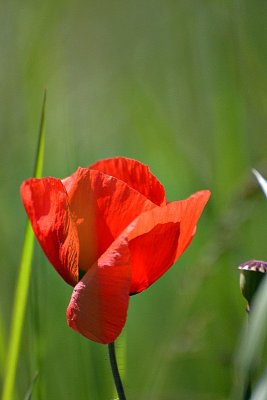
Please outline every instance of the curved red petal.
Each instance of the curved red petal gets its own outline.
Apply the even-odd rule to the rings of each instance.
[[[130,257],[128,247],[128,241],[124,238],[120,236],[87,272],[81,280],[75,287],[67,311],[67,318],[69,326],[84,336],[89,339],[103,344],[113,342],[119,335],[126,321],[129,298],[129,289],[131,280]]]
[[[149,232],[139,236],[129,242],[129,246],[131,254],[132,268],[133,273],[130,293],[133,294],[143,291],[159,278],[163,274],[169,269],[174,262],[179,236],[180,228],[179,223],[168,222],[168,223],[155,225]]]
[[[126,183],[114,177],[105,174],[99,171],[86,168],[79,168],[72,176],[62,181],[67,190],[72,214],[76,222],[80,244],[80,255],[79,264],[80,268],[86,271],[99,257],[132,221],[141,213],[156,206],[141,194],[127,185]]]
[[[179,219],[180,223],[180,233],[177,250],[175,257],[175,262],[179,257],[184,252],[191,242],[196,231],[196,225],[203,211],[205,206],[209,199],[211,194],[209,190],[204,190],[195,193],[191,195],[188,199],[176,202],[173,202],[169,204],[171,214],[175,215],[175,217]]]
[[[30,179],[24,182],[21,186],[21,196],[27,213],[32,225],[35,234],[43,250],[51,263],[64,280],[71,285],[75,285],[78,280],[78,268],[79,246],[77,231],[71,217],[66,190],[59,179],[51,178],[43,178],[41,179]]]
[[[134,228],[129,235],[129,245],[132,261],[132,281],[130,291],[131,294],[140,292],[147,288],[168,270],[171,266],[185,250],[190,243],[196,231],[196,224],[210,195],[210,191],[202,191],[194,194],[185,200],[173,202],[164,207],[158,207],[142,214],[136,219]]]
[[[104,173],[115,177],[125,182],[134,189],[141,193],[150,200],[157,205],[161,205],[166,204],[165,190],[161,183],[157,179],[151,172],[148,166],[145,165],[140,162],[133,159],[122,157],[117,157],[98,161],[89,168],[98,170]]]

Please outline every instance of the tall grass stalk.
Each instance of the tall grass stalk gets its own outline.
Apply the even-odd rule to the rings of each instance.
[[[0,313],[0,375],[2,379],[3,373],[3,365],[5,364],[6,356],[6,333],[4,324],[2,319],[2,315]]]
[[[251,372],[254,371],[257,360],[262,353],[267,334],[267,319],[266,315],[267,299],[267,280],[265,279],[255,297],[255,301],[253,303],[253,311],[250,316],[250,321],[249,326],[244,328],[237,357],[237,363],[236,367],[238,378],[236,386],[236,391],[234,392],[233,399],[240,399],[244,398],[244,389],[246,386],[246,382],[249,382]],[[252,393],[252,397],[254,400],[254,394]]]
[[[13,309],[11,327],[10,340],[7,353],[6,370],[3,388],[2,400],[12,400],[13,396],[16,373],[19,356],[19,352],[25,317],[29,288],[34,247],[34,235],[29,221],[27,221],[25,233],[21,259]],[[44,148],[45,124],[46,91],[45,90],[43,101],[40,123],[37,148],[34,169],[34,177],[41,177],[43,168]]]

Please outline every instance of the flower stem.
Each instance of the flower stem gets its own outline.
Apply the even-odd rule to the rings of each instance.
[[[119,398],[119,400],[126,400],[126,396],[125,395],[124,390],[120,376],[117,363],[115,349],[115,343],[113,342],[111,343],[109,343],[108,346],[109,358],[113,376],[114,381]]]

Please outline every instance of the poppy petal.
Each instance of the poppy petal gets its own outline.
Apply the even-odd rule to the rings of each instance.
[[[130,258],[127,239],[119,237],[88,271],[75,287],[67,311],[67,318],[69,326],[84,336],[89,339],[103,344],[113,342],[119,335],[126,321],[127,312],[129,300],[129,291],[131,279]]]
[[[99,257],[133,220],[142,212],[157,207],[151,201],[119,179],[103,173],[99,171],[86,168],[79,168],[73,175],[67,178],[62,181],[68,193],[71,212],[76,221],[80,244],[80,255],[79,264],[80,268],[86,271],[90,268]]]
[[[161,183],[157,179],[151,172],[148,166],[145,165],[138,161],[128,158],[120,157],[111,158],[99,161],[89,167],[92,169],[96,169],[104,173],[115,177],[125,182],[134,189],[138,191],[150,200],[157,205],[161,205],[166,204],[165,190]]]
[[[133,294],[143,291],[159,278],[163,274],[167,271],[174,262],[179,237],[180,227],[179,223],[169,222],[164,224],[156,224],[149,232],[139,236],[129,242],[129,246],[131,254],[132,268],[132,273],[133,271],[130,293]]]
[[[142,291],[148,287],[167,271],[185,250],[190,243],[196,231],[196,224],[210,195],[210,191],[202,191],[194,194],[185,200],[173,202],[164,207],[154,209],[143,213],[136,219],[134,228],[129,235],[129,246],[131,254],[132,266],[132,282],[130,292],[132,294]]]
[[[26,180],[21,186],[21,194],[25,209],[31,222],[34,232],[43,250],[51,263],[57,271],[68,284],[75,285],[78,280],[78,267],[79,245],[77,231],[71,217],[66,190],[59,179],[51,178],[33,179]]]
[[[180,222],[180,234],[179,238],[177,251],[175,257],[175,262],[179,257],[184,252],[191,242],[196,232],[196,225],[204,209],[204,208],[210,197],[211,191],[205,190],[194,193],[188,199],[174,202],[170,203],[170,212],[178,218]]]

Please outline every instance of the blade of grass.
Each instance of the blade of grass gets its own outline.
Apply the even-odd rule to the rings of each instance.
[[[3,372],[3,365],[5,364],[6,356],[6,333],[4,325],[1,314],[0,315],[0,374],[2,378]]]
[[[35,384],[37,380],[39,375],[38,371],[37,370],[34,376],[30,385],[29,389],[28,389],[26,394],[24,400],[30,400],[31,398],[32,392]]]
[[[257,359],[261,353],[267,336],[267,316],[266,312],[267,304],[267,279],[265,278],[260,287],[253,302],[253,306],[248,327],[244,328],[237,356],[237,363],[236,367],[238,378],[233,398],[236,399],[243,399],[245,382],[247,383],[250,372],[254,370]]]
[[[19,353],[21,339],[26,310],[28,296],[32,262],[34,247],[34,235],[29,221],[27,221],[20,265],[12,316],[10,340],[7,353],[6,373],[4,380],[2,400],[12,400]],[[36,156],[34,168],[34,177],[38,178],[42,176],[44,149],[45,120],[46,90],[45,90],[43,101],[40,123]]]
[[[250,382],[251,378],[251,372],[253,372],[257,359],[261,353],[267,337],[267,319],[266,315],[267,299],[267,280],[265,278],[259,289],[254,301],[253,302],[253,311],[250,316],[249,325],[243,331],[237,357],[237,364],[236,369],[238,372],[238,385],[235,386],[234,398],[243,398],[245,393],[244,389],[246,385],[246,382]],[[265,195],[267,198],[267,182],[256,169],[251,169]],[[261,380],[258,384],[257,389],[251,398],[260,399],[263,392],[264,385]]]
[[[252,169],[253,174],[254,174],[266,197],[267,197],[267,182],[263,177],[256,169]]]
[[[262,377],[255,387],[251,397],[251,400],[266,400],[267,398],[267,371],[266,369]]]

